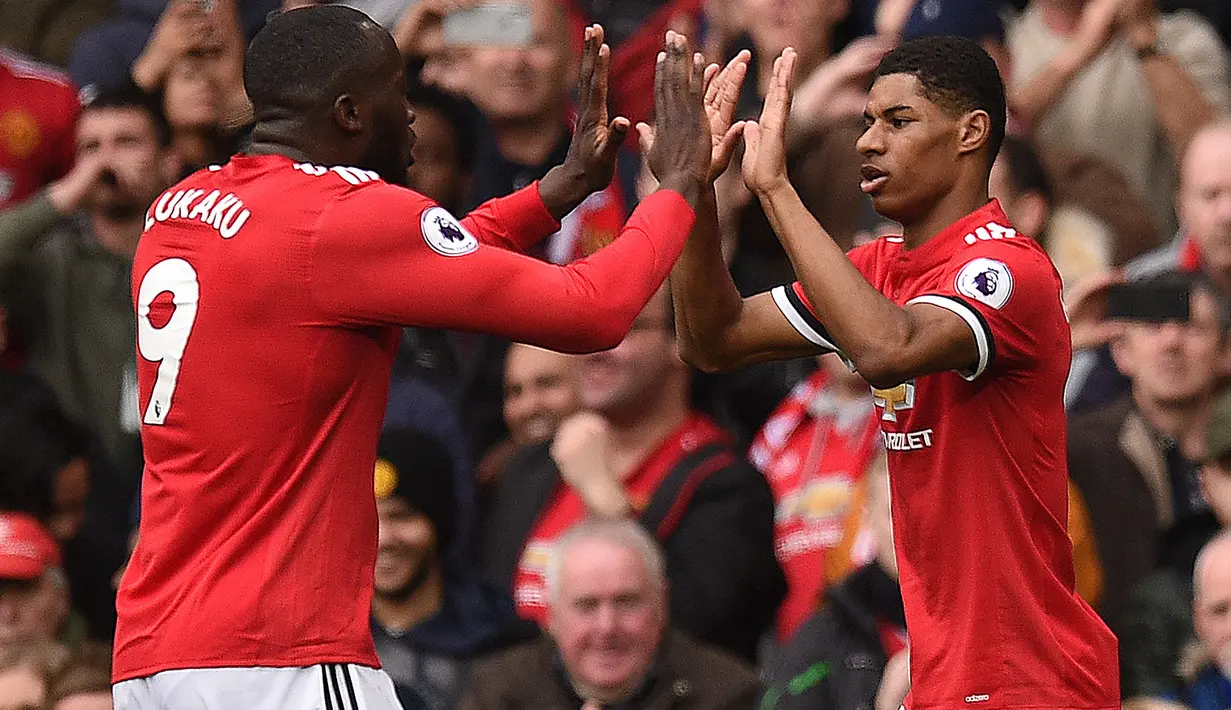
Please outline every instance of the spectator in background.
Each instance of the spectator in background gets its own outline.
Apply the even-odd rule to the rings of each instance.
[[[1221,120],[1207,125],[1195,135],[1184,155],[1177,198],[1177,213],[1181,228],[1175,239],[1169,244],[1126,265],[1124,274],[1131,279],[1139,279],[1166,270],[1202,271],[1225,292],[1231,293],[1231,121]]]
[[[689,407],[690,369],[678,358],[668,291],[663,287],[647,304],[622,342],[613,350],[582,356],[580,366],[582,413],[563,423],[551,444],[534,445],[518,452],[501,473],[490,511],[484,518],[483,567],[491,580],[512,591],[520,616],[546,624],[548,614],[545,576],[562,533],[587,515],[636,518],[658,539],[665,550],[672,622],[696,638],[753,660],[761,634],[769,627],[786,586],[773,551],[773,498],[766,481],[732,447],[726,433],[707,417]]]
[[[1226,51],[1208,23],[1192,13],[1159,14],[1152,0],[1032,0],[1026,10],[1010,25],[1009,42],[1012,58],[1009,102],[1014,115],[1027,126],[1038,143],[1047,152],[1091,153],[1119,168],[1139,197],[1149,203],[1157,234],[1168,234],[1176,228],[1173,205],[1178,163],[1194,134],[1219,112],[1231,109],[1231,78]]]
[[[456,705],[471,658],[497,647],[506,637],[515,618],[509,595],[478,583],[472,572],[448,552],[455,539],[457,505],[451,482],[453,475],[449,455],[443,444],[432,436],[409,430],[391,430],[382,434],[375,478],[380,539],[375,571],[372,630],[377,652],[405,710],[452,710]]]
[[[225,162],[238,148],[238,136],[231,129],[238,124],[247,124],[242,109],[226,108],[227,83],[242,82],[238,76],[228,81],[219,76],[214,66],[220,60],[206,56],[186,56],[174,63],[167,74],[159,92],[163,110],[171,130],[172,147],[184,163],[183,173],[187,174],[214,164]]]
[[[86,645],[77,649],[64,668],[52,678],[49,690],[49,710],[112,710],[110,649],[105,646]]]
[[[479,466],[478,477],[483,487],[494,487],[496,477],[517,449],[552,440],[561,422],[581,408],[577,357],[514,342],[505,355],[503,415],[509,431],[509,437],[491,449]]]
[[[760,689],[752,669],[731,657],[690,640],[683,634],[669,629],[667,591],[670,584],[663,557],[653,538],[633,521],[579,524],[560,538],[557,554],[547,571],[549,613],[546,638],[506,651],[478,664],[460,707],[466,710],[594,710],[602,708],[661,709],[685,706],[715,710],[744,710],[754,707]]]
[[[54,641],[61,637],[69,618],[70,600],[57,543],[33,516],[17,513],[0,513],[0,646],[27,641]],[[60,638],[67,642],[80,639]]]
[[[408,180],[411,188],[427,196],[453,213],[461,213],[470,201],[473,187],[476,131],[476,109],[465,100],[442,91],[435,87],[415,82],[408,90],[410,105],[415,115],[415,130],[417,138],[413,150],[414,162],[408,170]]]
[[[77,163],[71,172],[19,206],[0,215],[0,273],[10,317],[31,339],[27,367],[51,387],[70,417],[87,425],[102,443],[108,460],[119,468],[116,505],[127,506],[133,498],[141,470],[134,367],[136,327],[131,288],[132,257],[143,229],[146,210],[156,196],[178,177],[180,161],[168,147],[169,135],[161,111],[141,92],[133,89],[99,94],[82,109],[76,136]]]
[[[0,646],[0,710],[29,710],[43,708],[48,701],[50,679],[63,668],[68,658],[68,652],[64,647],[45,641],[33,641]]]
[[[1181,274],[1163,274],[1155,282],[1191,287],[1191,313],[1187,322],[1126,321],[1122,335],[1111,345],[1116,364],[1131,381],[1131,395],[1074,419],[1069,424],[1068,457],[1070,474],[1089,510],[1093,533],[1105,574],[1105,589],[1097,610],[1114,632],[1120,632],[1126,623],[1125,606],[1129,592],[1163,560],[1173,559],[1181,552],[1183,536],[1167,541],[1164,536],[1207,527],[1209,514],[1198,479],[1199,463],[1205,455],[1205,431],[1215,399],[1217,379],[1231,371],[1231,342],[1227,340],[1231,314],[1226,299],[1207,283]]]
[[[1231,707],[1231,531],[1226,531],[1214,538],[1201,552],[1197,559],[1193,579],[1194,592],[1193,615],[1196,633],[1208,660],[1188,686],[1183,690],[1178,699],[1193,710],[1224,710]]]
[[[770,670],[769,687],[760,707],[764,710],[853,710],[872,707],[882,685],[891,685],[898,664],[887,674],[890,660],[906,652],[905,614],[898,584],[897,564],[892,539],[888,472],[883,452],[873,463],[862,483],[866,491],[859,535],[867,537],[875,557],[836,586],[825,589],[822,608],[807,619]],[[895,709],[903,700],[898,696],[889,703]]]
[[[69,73],[78,86],[96,86],[104,90],[123,86],[135,78],[138,85],[150,89],[160,84],[158,80],[147,84],[147,78],[164,76],[176,59],[188,53],[214,51],[226,37],[227,25],[238,22],[244,37],[242,45],[263,25],[268,14],[280,8],[279,0],[130,0],[118,0],[116,16],[110,21],[84,31],[78,36],[69,59]]]
[[[1201,488],[1221,532],[1212,531],[1191,548],[1191,554],[1159,569],[1133,591],[1126,616],[1129,621],[1121,635],[1121,665],[1126,706],[1145,710],[1161,699],[1173,699],[1180,696],[1185,684],[1200,668],[1192,659],[1210,658],[1194,646],[1194,573],[1196,569],[1197,547],[1216,534],[1226,535],[1231,528],[1231,390],[1225,390],[1218,398],[1212,410],[1206,430],[1206,454],[1200,474]]]
[[[787,595],[779,609],[777,621],[778,642],[786,643],[815,609],[824,589],[835,580],[826,577],[826,557],[842,541],[844,525],[855,501],[855,493],[881,443],[880,429],[868,384],[834,355],[820,356],[820,369],[798,385],[768,419],[748,451],[751,461],[767,479],[775,499],[775,552],[787,578]]]

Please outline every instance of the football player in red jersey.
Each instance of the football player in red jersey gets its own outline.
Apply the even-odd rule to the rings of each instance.
[[[947,36],[907,42],[886,56],[877,69],[865,110],[866,129],[856,146],[863,158],[861,187],[880,214],[901,224],[902,235],[880,239],[844,254],[805,208],[787,179],[784,142],[796,56],[789,47],[777,61],[760,121],[744,124],[743,177],[759,198],[801,281],[744,299],[736,290],[722,262],[711,189],[703,194],[693,235],[672,276],[682,353],[707,371],[774,359],[837,351],[873,385],[891,477],[893,527],[910,642],[910,710],[964,708],[1119,708],[1117,640],[1076,592],[1067,521],[1064,389],[1071,349],[1058,274],[1039,245],[1014,229],[988,191],[989,172],[1005,131],[1006,107],[1003,85],[993,60],[974,42]],[[747,70],[735,63],[711,85],[707,103],[714,135],[728,131],[721,113]],[[722,171],[730,152],[716,150],[711,175]]]
[[[404,185],[413,142],[402,61],[390,36],[361,12],[338,5],[322,5],[276,14],[252,41],[245,59],[244,82],[257,119],[249,152],[193,174],[154,200],[134,261],[132,287],[138,321],[138,385],[145,460],[139,540],[118,592],[113,693],[118,710],[178,709],[231,710],[399,708],[392,684],[380,669],[369,628],[378,524],[371,477],[401,325],[484,331],[558,350],[589,351],[615,346],[664,279],[687,239],[711,149],[702,107],[703,76],[682,38],[672,39],[659,66],[657,127],[668,137],[649,159],[668,175],[660,190],[642,202],[616,241],[588,258],[562,268],[515,252],[559,228],[559,220],[592,190],[608,185],[627,120],[606,117],[606,69],[610,53],[597,26],[587,29],[578,128],[567,161],[537,184],[485,204],[461,220]]]

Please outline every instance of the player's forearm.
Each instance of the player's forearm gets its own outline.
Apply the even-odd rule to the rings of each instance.
[[[566,163],[553,168],[538,182],[538,192],[549,213],[558,220],[562,219],[585,200],[592,192],[584,171],[570,165]]]
[[[851,262],[843,251],[807,210],[792,186],[785,185],[759,197],[771,225],[784,247],[802,287],[817,315],[834,341],[868,381],[874,384],[898,377],[905,366],[912,338],[912,322],[906,311],[876,290]]]
[[[482,243],[523,253],[536,243],[557,231],[561,223],[551,213],[540,196],[540,183],[536,182],[507,196],[489,200],[473,210],[462,220],[462,224]]]
[[[1216,110],[1198,88],[1186,70],[1173,57],[1159,54],[1142,59],[1142,65],[1150,90],[1159,121],[1177,160],[1183,155],[1189,143],[1198,130],[1215,118]]]
[[[670,278],[680,355],[686,362],[706,371],[727,369],[738,359],[738,353],[727,352],[725,334],[738,320],[742,303],[742,298],[732,279],[722,256],[714,189],[710,186],[703,190],[698,205],[696,221],[680,258],[673,269]]]

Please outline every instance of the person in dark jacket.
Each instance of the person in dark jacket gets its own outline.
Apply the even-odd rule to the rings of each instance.
[[[509,595],[479,582],[473,571],[463,568],[464,560],[448,552],[456,538],[458,505],[454,494],[451,456],[445,444],[430,434],[408,429],[395,429],[384,432],[379,446],[375,482],[380,529],[371,625],[377,653],[385,670],[393,680],[398,699],[406,710],[450,710],[457,705],[462,683],[472,659],[505,643],[514,618]]]
[[[583,412],[564,421],[551,443],[527,447],[516,453],[501,473],[487,513],[482,516],[481,562],[486,578],[512,592],[520,617],[543,624],[547,617],[543,578],[560,535],[588,514],[611,518],[632,517],[653,533],[665,551],[669,589],[669,606],[674,625],[701,641],[713,644],[751,661],[785,593],[785,578],[774,553],[774,501],[767,481],[734,448],[728,435],[707,417],[690,408],[689,400],[690,371],[677,355],[668,291],[664,288],[652,298],[620,345],[609,351],[583,356],[579,366]]]
[[[854,571],[838,585],[825,591],[824,605],[803,624],[779,654],[770,669],[768,687],[761,704],[761,710],[854,710],[866,708],[899,708],[909,684],[905,674],[907,653],[903,604],[899,588],[891,530],[887,471],[883,465],[870,467],[866,481],[867,491],[861,534],[871,536],[876,552],[874,561]]]
[[[657,543],[640,525],[630,520],[581,522],[563,535],[548,570],[549,636],[480,661],[469,681],[460,708],[467,710],[658,710],[690,708],[710,710],[751,710],[761,689],[752,668],[727,654],[693,641],[681,632],[670,630],[666,599],[665,563]]]

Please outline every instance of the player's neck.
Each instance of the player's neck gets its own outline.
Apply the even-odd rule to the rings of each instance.
[[[503,159],[516,164],[526,166],[540,165],[548,160],[559,143],[566,130],[565,122],[552,119],[535,118],[531,120],[519,121],[506,121],[494,124],[493,129],[498,149]]]
[[[631,417],[625,421],[609,418],[610,428],[607,461],[610,469],[622,480],[626,479],[651,451],[687,421],[691,411],[686,397],[667,398],[658,405],[643,408],[641,416]],[[652,416],[644,416],[645,411],[653,412]]]
[[[1149,425],[1157,432],[1177,442],[1184,457],[1190,460],[1200,460],[1204,451],[1204,438],[1210,406],[1209,397],[1203,397],[1197,401],[1178,403],[1170,403],[1160,402],[1135,395],[1134,400],[1138,409]]]
[[[96,240],[106,251],[125,258],[131,258],[135,252],[143,229],[143,218],[139,215],[132,218],[114,219],[99,211],[90,213],[90,223]]]
[[[373,596],[372,609],[373,616],[383,628],[393,631],[405,632],[437,614],[443,606],[444,591],[443,578],[438,565],[411,595],[403,599],[395,599],[377,594]]]
[[[323,165],[333,165],[346,164],[351,162],[339,155],[330,155],[322,152],[322,143],[311,139],[312,133],[309,127],[288,119],[275,118],[259,121],[253,128],[250,144],[245,153],[249,155],[281,155],[298,162],[305,162]]]
[[[981,184],[962,185],[960,180],[954,188],[940,198],[932,208],[913,221],[903,223],[903,237],[907,249],[914,249],[926,243],[963,218],[987,204],[989,199],[986,181]]]

